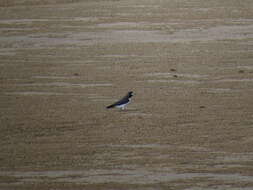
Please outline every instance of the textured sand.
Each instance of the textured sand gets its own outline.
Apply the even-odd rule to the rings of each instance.
[[[0,189],[128,189],[214,190],[249,190],[253,188],[253,49],[253,2],[249,0],[240,1],[236,0],[177,0],[83,1],[16,0],[0,3],[0,179]],[[105,107],[124,95],[129,89],[136,93],[126,111],[106,110]]]

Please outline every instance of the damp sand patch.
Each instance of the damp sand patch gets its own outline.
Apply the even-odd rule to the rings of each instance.
[[[253,70],[253,66],[249,65],[245,65],[243,66],[237,66],[238,69]]]
[[[155,79],[151,80],[147,80],[148,83],[170,83],[179,84],[190,85],[194,85],[202,83],[200,82],[202,81],[190,80],[164,80]]]
[[[66,18],[62,18],[54,17],[56,18],[51,18],[45,19],[47,18],[27,19],[6,19],[0,20],[0,24],[25,24],[29,25],[33,23],[42,22],[55,22],[64,21],[68,22],[73,21],[80,22],[93,22],[98,21],[98,18],[94,17],[80,17]]]
[[[164,148],[169,148],[173,147],[171,145],[161,144],[126,144],[128,145],[120,144],[108,144],[103,146],[106,146],[104,147],[120,148],[131,148],[135,149],[144,148],[159,148],[157,149]]]
[[[0,55],[3,56],[12,56],[16,55],[15,49],[13,48],[1,48],[0,51]],[[3,65],[7,65],[5,64],[0,64]]]
[[[246,82],[253,82],[253,78],[249,78],[239,79],[228,78],[226,79],[222,79],[214,80],[211,82],[216,83],[223,83],[223,82],[227,83],[228,81],[228,83],[233,82],[237,82],[241,83]]]
[[[231,93],[236,93],[240,92],[240,91],[236,89],[226,88],[202,88],[203,91],[210,93],[218,94]]]
[[[113,85],[109,83],[103,83],[85,84],[74,83],[58,82],[54,82],[50,83],[36,83],[16,84],[16,86],[27,87],[54,87],[73,88],[84,88],[109,87]],[[7,92],[4,94],[9,95],[23,95],[27,96],[32,95],[38,95],[55,96],[68,95],[75,96],[79,96],[82,94],[73,93],[69,93],[51,92],[33,91],[20,91],[18,92]]]
[[[176,31],[171,34],[167,34],[166,32],[160,32],[153,30],[110,30],[98,32],[89,32],[77,33],[73,34],[72,38],[78,41],[78,39],[91,39],[87,43],[95,44],[98,41],[104,43],[122,43],[137,42],[141,43],[148,42],[154,42],[161,43],[165,42],[176,43],[188,42],[199,41],[224,40],[229,40],[253,38],[253,25],[246,25],[240,26],[235,25],[231,26],[221,26],[213,27],[206,29],[187,29]]]
[[[167,34],[166,32],[153,30],[116,30],[114,29],[102,31],[77,32],[73,33],[69,32],[53,33],[41,33],[29,35],[25,35],[5,36],[0,37],[0,43],[11,43],[20,44],[18,48],[33,48],[52,47],[64,45],[71,45],[75,46],[92,45],[99,43],[108,43],[112,44],[117,43],[128,43],[132,42],[137,43],[146,43],[151,42],[156,43],[179,43],[199,41],[226,40],[239,40],[253,38],[253,25],[244,25],[240,26],[235,25],[231,26],[222,26],[214,27],[206,29],[184,29],[176,31],[171,34]]]
[[[252,182],[253,178],[252,176],[243,176],[239,174],[226,174],[204,173],[172,173],[171,169],[167,171],[158,169],[152,170],[141,168],[136,169],[120,169],[104,170],[106,169],[89,170],[81,171],[83,170],[50,171],[44,171],[36,172],[32,171],[28,172],[0,172],[2,176],[6,175],[18,178],[20,183],[25,183],[30,182],[30,183],[42,181],[40,180],[44,178],[53,182],[65,182],[70,183],[91,184],[114,183],[139,184],[153,184],[165,182],[171,182],[179,180],[183,180],[201,178],[207,178],[210,180],[222,180],[226,182]]]
[[[77,87],[81,88],[92,87],[104,87],[113,86],[112,84],[108,83],[99,83],[87,84],[75,83],[59,82],[53,82],[51,83],[34,83],[18,84],[18,86],[35,86],[42,87],[40,86],[53,87],[64,87],[68,88]]]
[[[182,73],[168,72],[163,73],[161,72],[158,72],[154,73],[149,73],[144,75],[146,76],[155,77],[170,78],[176,77],[189,78],[200,79],[204,79],[208,77],[208,75],[191,74],[186,73]]]
[[[67,93],[51,92],[47,92],[31,91],[25,91],[23,92],[9,92],[4,94],[7,95],[14,95],[29,96],[37,95],[38,96],[81,96],[84,94],[71,93]]]
[[[241,162],[251,162],[253,159],[253,154],[251,153],[245,154],[244,152],[243,154],[239,153],[234,153],[228,156],[217,157],[217,161],[226,163]]]
[[[79,76],[35,76],[31,78],[40,79],[74,79],[78,77]]]
[[[113,28],[111,27],[116,28],[122,28],[122,27],[130,29],[128,28],[131,27],[136,27],[136,28],[143,24],[144,23],[138,22],[116,22],[112,23],[105,23],[97,24],[96,27],[101,28]]]

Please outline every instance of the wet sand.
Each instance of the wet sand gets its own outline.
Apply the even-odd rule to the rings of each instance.
[[[148,190],[152,189],[191,190],[249,190],[253,188],[253,99],[253,4],[250,0],[240,1],[233,0],[217,1],[196,0],[124,1],[77,1],[69,0],[59,1],[16,0],[0,4],[0,87],[0,189],[127,189]],[[134,91],[135,95],[125,111],[115,110],[108,110],[104,108],[130,90]]]

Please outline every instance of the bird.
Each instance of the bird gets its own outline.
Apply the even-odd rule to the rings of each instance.
[[[129,91],[125,96],[118,101],[114,103],[113,104],[106,107],[108,109],[117,107],[115,108],[122,108],[120,109],[124,110],[126,105],[130,102],[132,95],[133,97],[133,92],[131,91]]]

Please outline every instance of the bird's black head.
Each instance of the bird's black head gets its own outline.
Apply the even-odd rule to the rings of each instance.
[[[129,92],[128,93],[129,98],[133,96],[133,92],[131,91]]]

